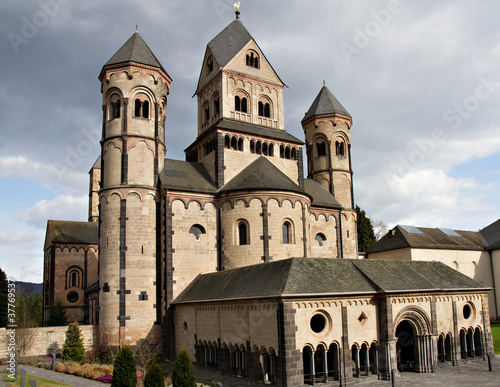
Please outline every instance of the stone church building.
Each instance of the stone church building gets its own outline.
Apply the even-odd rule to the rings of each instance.
[[[70,319],[97,326],[99,344],[114,346],[146,339],[162,342],[166,355],[172,358],[184,346],[198,365],[260,381],[292,386],[331,380],[343,385],[353,378],[376,377],[387,380],[397,365],[420,372],[432,372],[441,360],[457,365],[469,358],[481,357],[492,350],[487,298],[489,288],[438,262],[357,261],[356,213],[354,209],[351,146],[352,117],[326,86],[322,87],[303,119],[304,140],[294,137],[285,130],[283,90],[286,86],[238,17],[207,44],[195,93],[198,106],[198,123],[194,142],[185,149],[186,161],[166,159],[165,130],[180,130],[165,125],[171,78],[137,31],[104,65],[99,76],[103,98],[101,155],[90,171],[89,222],[48,221],[44,253],[44,318],[49,319],[50,307],[58,299],[66,305]],[[308,164],[304,171],[303,150]]]

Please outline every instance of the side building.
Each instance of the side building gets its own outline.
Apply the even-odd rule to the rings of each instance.
[[[453,230],[448,228],[432,228],[398,225],[391,230],[376,243],[367,250],[365,258],[376,260],[434,261],[441,262],[462,273],[492,288],[492,292],[488,296],[489,311],[490,317],[493,321],[499,321],[500,294],[498,294],[496,287],[500,282],[500,219],[488,226],[478,231]]]

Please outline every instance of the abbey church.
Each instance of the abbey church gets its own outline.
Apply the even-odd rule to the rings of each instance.
[[[48,221],[44,252],[44,318],[47,322],[51,307],[58,299],[65,304],[69,319],[96,326],[99,344],[114,346],[146,339],[163,344],[165,356],[172,358],[185,346],[198,366],[254,380],[285,386],[296,386],[319,381],[337,381],[342,386],[355,377],[388,379],[400,355],[402,365],[418,372],[433,372],[441,361],[458,365],[463,360],[492,352],[487,295],[491,289],[437,262],[411,262],[358,260],[351,157],[352,117],[327,87],[322,87],[302,120],[303,140],[286,133],[283,90],[286,86],[236,14],[237,18],[207,44],[195,93],[198,106],[198,125],[193,130],[194,141],[185,149],[186,161],[165,158],[169,144],[165,144],[165,130],[180,130],[165,125],[172,78],[137,32],[105,63],[99,75],[103,97],[101,155],[90,170],[89,213],[88,222]]]

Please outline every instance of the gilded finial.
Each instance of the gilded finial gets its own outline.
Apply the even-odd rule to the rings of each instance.
[[[236,18],[237,19],[239,19],[240,12],[239,10],[240,6],[240,2],[236,2],[235,4],[234,2],[234,7],[236,11],[235,10]]]

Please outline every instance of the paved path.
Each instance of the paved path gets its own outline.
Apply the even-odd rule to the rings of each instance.
[[[60,372],[52,371],[36,367],[19,364],[19,368],[25,370],[27,374],[47,379],[56,381],[67,384],[71,386],[80,387],[98,387],[109,386],[109,384],[99,382],[84,378],[66,374]],[[7,383],[0,381],[0,387],[7,386],[10,385]],[[4,366],[0,366],[0,371],[4,370],[8,367]],[[20,378],[20,375],[17,377]]]
[[[456,367],[450,366],[438,367],[436,372],[427,374],[411,373],[413,372],[402,373],[396,380],[396,387],[434,387],[438,386],[449,387],[478,386],[485,387],[494,386],[496,387],[500,386],[500,357],[496,358],[492,358],[493,369],[492,373],[488,371],[488,365],[486,361],[478,360],[469,361]],[[25,369],[26,373],[32,375],[47,379],[58,381],[76,387],[101,387],[107,385],[106,384],[83,378],[30,366],[23,365],[19,367]],[[247,380],[224,375],[204,369],[195,368],[197,382],[203,382],[209,385],[211,381],[222,382],[224,387],[247,387],[251,385],[257,385],[261,384]],[[365,379],[353,379],[355,386],[384,387],[392,387],[391,381],[380,381],[373,377]],[[319,383],[316,386],[337,386],[338,383],[327,384]],[[0,379],[0,387],[8,387],[8,384]],[[1,366],[0,370],[6,369],[6,366]]]
[[[488,372],[488,362],[479,359],[473,360],[456,367],[449,365],[437,368],[436,372],[425,374],[409,372],[400,374],[400,377],[396,378],[396,387],[436,387],[493,386],[497,387],[500,386],[500,357],[496,358],[492,358],[493,372]],[[211,381],[222,382],[223,387],[246,387],[260,383],[251,382],[247,380],[211,372],[205,369],[200,369],[195,367],[196,380],[209,385]],[[369,378],[353,379],[353,385],[363,387],[392,387],[391,381],[385,381],[377,380],[374,376]],[[338,386],[338,382],[325,384],[317,382],[316,387],[329,386]]]

